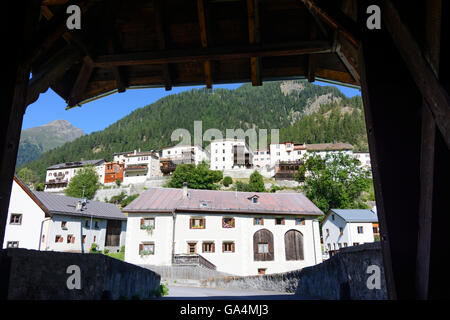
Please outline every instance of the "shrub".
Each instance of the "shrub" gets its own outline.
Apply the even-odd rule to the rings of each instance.
[[[227,187],[233,183],[232,178],[228,176],[227,176],[223,179],[222,184],[226,187]]]
[[[125,245],[121,246],[120,252],[125,252],[125,246],[123,246]]]
[[[109,252],[109,250],[108,249],[104,249],[103,253],[106,254],[110,253]]]
[[[98,253],[101,252],[97,250],[98,246],[96,243],[92,243],[91,246],[90,251],[88,252],[93,253]]]

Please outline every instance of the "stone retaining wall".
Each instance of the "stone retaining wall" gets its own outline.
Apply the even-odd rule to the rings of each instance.
[[[160,276],[153,271],[115,259],[109,257],[102,254],[86,254],[18,249],[6,249],[0,251],[0,300],[96,300],[103,299],[136,298],[145,299],[151,297],[153,293],[160,285]],[[78,266],[81,289],[69,289],[67,283],[77,283],[71,281],[77,273],[73,271],[68,273],[68,266]]]

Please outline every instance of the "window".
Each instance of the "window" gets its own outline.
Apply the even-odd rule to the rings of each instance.
[[[338,244],[339,249],[343,246],[341,245],[343,244],[339,243]]]
[[[252,203],[256,203],[254,204],[258,203],[258,197],[256,196],[255,195],[252,199]]]
[[[305,225],[305,218],[296,218],[295,220],[295,224],[298,225]]]
[[[326,229],[326,235],[328,238],[329,234],[330,236],[329,229]]]
[[[340,232],[341,237],[343,234],[343,228],[341,227],[339,228]]]
[[[155,218],[142,218],[140,222],[140,229],[144,230],[153,230],[155,227]]]
[[[19,225],[21,224],[22,220],[22,214],[11,214],[10,220],[10,224]]]
[[[67,243],[71,243],[71,244],[75,243],[75,237],[72,235],[68,235],[67,238]]]
[[[18,248],[19,246],[19,242],[17,241],[8,241],[7,244],[7,248]]]
[[[96,240],[96,236],[93,237],[93,241],[95,244]]]
[[[222,250],[224,253],[229,252],[235,252],[235,247],[234,242],[223,242]]]
[[[259,243],[258,246],[258,253],[269,253],[269,244],[267,243]]]
[[[45,235],[42,235],[42,237],[41,242],[44,243],[45,241]]]
[[[55,243],[59,243],[63,242],[63,237],[60,235],[56,235],[55,238]]]
[[[197,248],[196,243],[188,243],[188,253],[191,254],[196,254],[197,252]]]
[[[99,224],[98,226],[99,221],[96,220],[94,226],[94,228],[99,229]]]
[[[362,226],[358,226],[357,229],[358,234],[362,234],[363,232],[363,227]]]
[[[285,223],[285,222],[284,218],[275,218],[275,224],[278,225],[284,225]]]
[[[258,274],[264,275],[266,272],[266,268],[259,268],[258,270]]]
[[[344,247],[347,247],[347,243],[345,242],[343,243]]]
[[[234,228],[235,226],[235,220],[236,219],[227,217],[222,219],[222,227],[225,228]]]
[[[61,229],[66,230],[67,230],[67,221],[61,221]]]
[[[335,216],[333,214],[332,216],[332,220],[334,221],[335,220]]]
[[[254,220],[254,225],[264,225],[264,221],[263,218],[259,217],[255,217]]]
[[[190,229],[205,229],[205,225],[206,223],[205,218],[191,218],[190,221]]]
[[[89,228],[90,226],[90,221],[89,220],[85,220],[85,228]]]
[[[85,244],[86,242],[86,235],[83,235],[82,238],[82,243]]]
[[[154,243],[150,242],[151,243],[141,243],[139,246],[139,255],[143,256],[148,255],[154,255],[155,249],[155,247]]]
[[[328,250],[331,250],[331,244],[329,243],[326,245],[328,246]]]
[[[354,242],[353,244],[354,246],[358,246],[360,244],[358,242]]]
[[[203,242],[202,247],[202,252],[205,253],[214,253],[215,251],[215,247],[214,242]]]

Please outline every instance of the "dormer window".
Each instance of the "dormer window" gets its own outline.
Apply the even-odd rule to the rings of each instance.
[[[207,207],[207,203],[205,202],[201,202],[201,207]]]
[[[251,203],[257,204],[259,201],[259,196],[255,195],[249,198],[247,198],[253,202]]]

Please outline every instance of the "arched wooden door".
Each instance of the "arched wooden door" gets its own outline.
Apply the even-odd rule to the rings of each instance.
[[[273,236],[272,232],[266,229],[262,229],[254,233],[253,237],[254,251],[254,261],[274,261],[274,255]]]
[[[304,260],[304,259],[303,236],[301,232],[296,230],[289,230],[289,231],[285,233],[285,250],[286,260]]]

